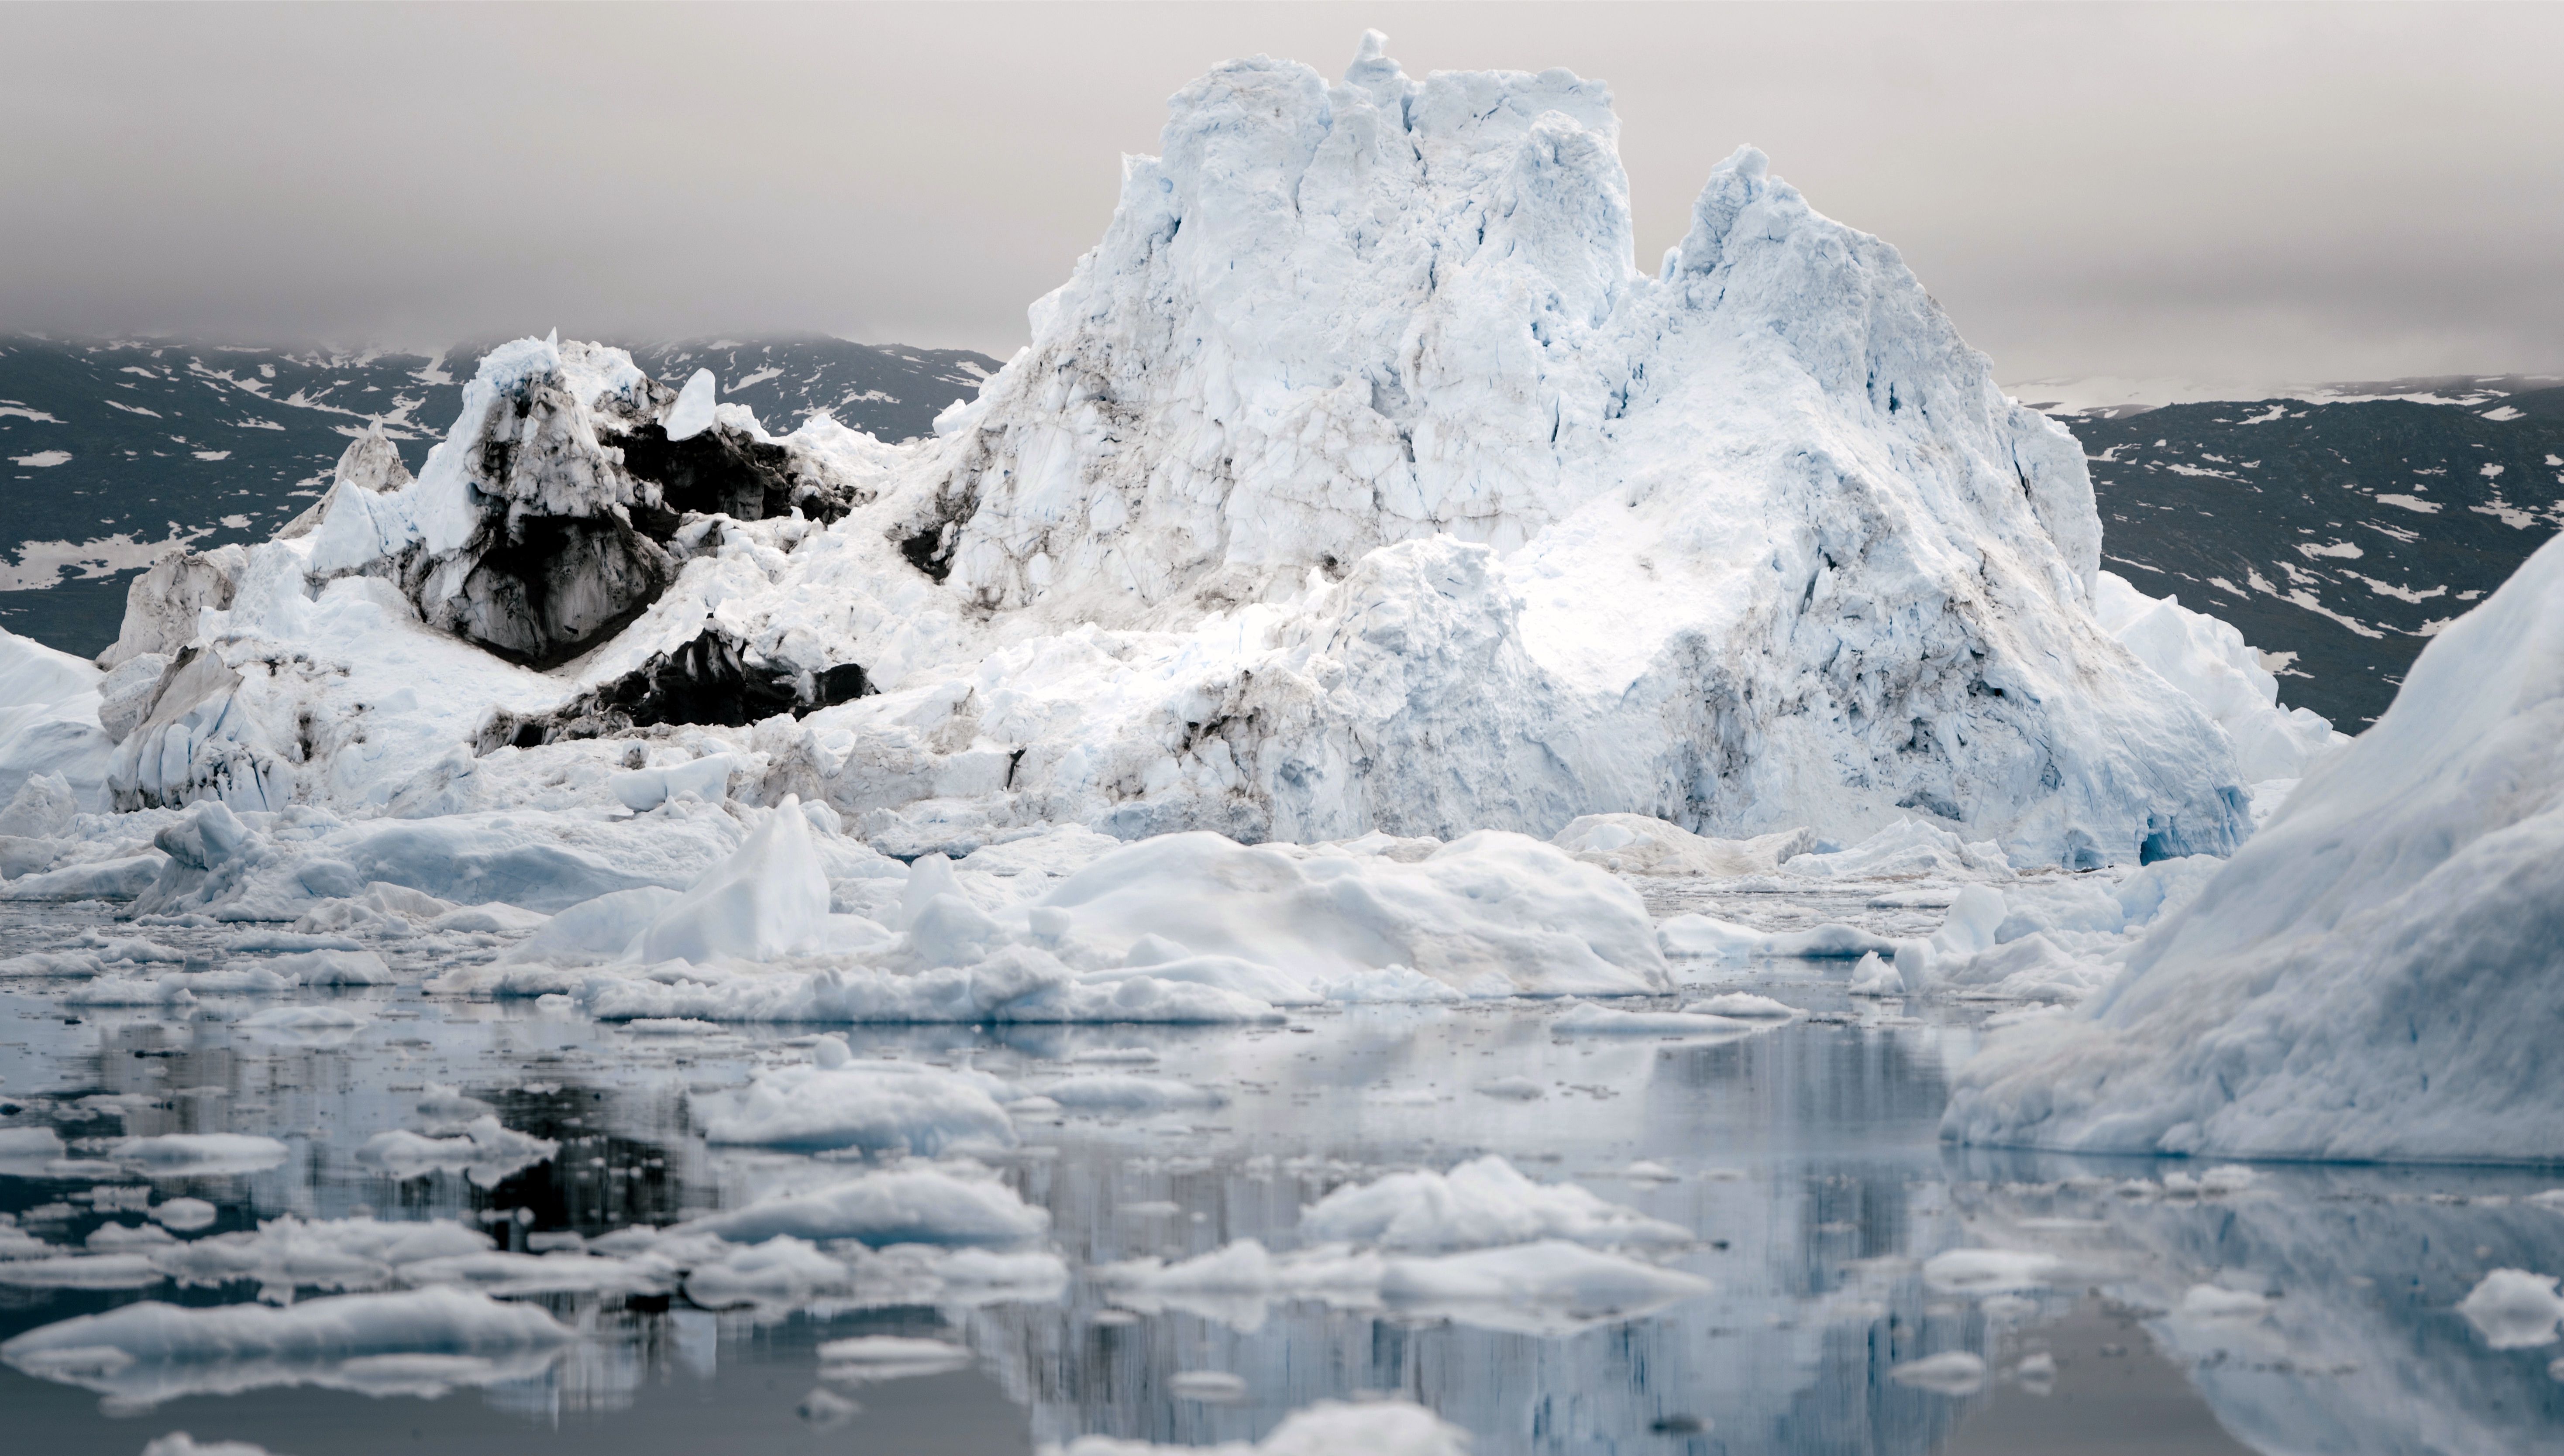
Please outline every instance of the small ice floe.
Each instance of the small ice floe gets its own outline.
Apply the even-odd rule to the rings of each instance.
[[[237,1134],[171,1134],[121,1139],[110,1144],[109,1152],[116,1160],[135,1166],[155,1177],[172,1177],[261,1170],[282,1163],[291,1154],[287,1144],[272,1138]]]
[[[1892,1367],[1888,1375],[1898,1383],[1952,1397],[1971,1395],[1982,1389],[1986,1381],[1987,1367],[1984,1358],[1972,1352],[1951,1351]]]
[[[974,1358],[966,1347],[930,1339],[887,1336],[867,1336],[824,1342],[817,1349],[821,1378],[843,1382],[873,1382],[943,1373],[968,1367]]]
[[[1230,1372],[1206,1369],[1181,1371],[1171,1376],[1168,1381],[1169,1392],[1179,1398],[1210,1403],[1228,1403],[1243,1400],[1247,1390],[1247,1383],[1242,1377]]]
[[[207,1442],[196,1442],[187,1432],[178,1430],[154,1439],[143,1447],[141,1456],[277,1456],[266,1448],[249,1442],[219,1440]]]
[[[1685,1012],[1624,1011],[1583,1001],[1549,1022],[1548,1029],[1555,1036],[1637,1036],[1703,1038],[1732,1038],[1772,1030],[1773,1022]]]
[[[192,1232],[210,1226],[216,1219],[218,1211],[215,1205],[205,1200],[183,1196],[166,1199],[147,1210],[149,1217],[176,1232]]]
[[[906,1063],[854,1059],[843,1040],[825,1036],[813,1045],[810,1062],[759,1074],[747,1089],[700,1094],[693,1101],[711,1143],[764,1145],[811,1151],[845,1148],[933,1155],[961,1147],[1003,1149],[1016,1142],[1012,1122],[995,1094],[1013,1092],[995,1078]]]
[[[1439,1255],[1385,1255],[1331,1244],[1275,1256],[1254,1239],[1240,1239],[1208,1254],[1171,1265],[1150,1258],[1100,1267],[1093,1275],[1121,1305],[1135,1309],[1181,1308],[1247,1331],[1260,1326],[1272,1301],[1314,1298],[1343,1309],[1388,1309],[1415,1319],[1442,1318],[1478,1328],[1557,1336],[1601,1322],[1633,1318],[1710,1291],[1708,1280],[1557,1238]]]
[[[1947,1250],[1925,1261],[1922,1271],[1927,1285],[1936,1291],[1965,1294],[1994,1294],[2043,1288],[2062,1262],[2054,1255],[2040,1252],[1978,1248]]]
[[[1228,1099],[1219,1091],[1176,1080],[1126,1074],[1097,1073],[1077,1075],[1042,1087],[1040,1094],[1070,1112],[1094,1114],[1146,1115],[1206,1110],[1224,1105]]]
[[[198,1392],[232,1393],[263,1386],[304,1383],[351,1389],[438,1389],[534,1372],[499,1362],[501,1356],[534,1356],[544,1361],[575,1339],[575,1333],[535,1306],[502,1303],[482,1294],[440,1289],[327,1296],[280,1308],[255,1304],[188,1309],[149,1301],[43,1326],[0,1345],[0,1360],[39,1377],[70,1381],[133,1403],[150,1403]],[[388,1357],[431,1358],[432,1367],[385,1363]]]
[[[1470,1445],[1464,1432],[1404,1399],[1356,1402],[1319,1401],[1288,1416],[1261,1441],[1249,1446],[1240,1442],[1209,1449],[1221,1456],[1316,1456],[1320,1453],[1363,1453],[1367,1456],[1467,1456]],[[1057,1448],[1059,1456],[1175,1456],[1178,1453],[1202,1453],[1206,1448],[1089,1435]]]
[[[1391,1173],[1366,1184],[1342,1186],[1303,1211],[1298,1230],[1307,1241],[1352,1243],[1404,1251],[1440,1251],[1557,1238],[1598,1245],[1684,1243],[1693,1239],[1689,1230],[1606,1201],[1573,1183],[1541,1184],[1526,1177],[1501,1155],[1491,1154],[1453,1166],[1447,1173],[1416,1171]]]
[[[557,1152],[558,1143],[504,1128],[494,1115],[485,1115],[439,1137],[399,1130],[375,1134],[353,1154],[358,1163],[379,1167],[399,1178],[410,1178],[441,1169],[460,1170],[477,1186],[492,1187],[509,1175],[551,1158]]]
[[[893,1244],[1013,1245],[1041,1235],[1048,1227],[1047,1211],[1026,1205],[1010,1188],[970,1164],[945,1168],[910,1166],[870,1171],[819,1187],[780,1193],[676,1226],[679,1232],[711,1234],[733,1243],[760,1243],[783,1235],[813,1241],[854,1240],[876,1247]]]
[[[2494,1350],[2542,1347],[2558,1340],[2558,1322],[2564,1322],[2564,1298],[2558,1295],[2559,1278],[2503,1267],[2487,1273],[2456,1308]]]
[[[1685,1012],[1707,1014],[1737,1019],[1753,1020],[1772,1019],[1786,1020],[1806,1015],[1805,1009],[1766,996],[1745,992],[1728,992],[1685,1004],[1681,1009]]]

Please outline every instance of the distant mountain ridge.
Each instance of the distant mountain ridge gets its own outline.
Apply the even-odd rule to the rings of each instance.
[[[252,347],[169,339],[64,339],[0,335],[0,501],[7,503],[0,540],[0,626],[76,653],[96,653],[115,638],[128,579],[176,541],[200,548],[264,539],[318,497],[347,440],[377,418],[414,471],[452,422],[482,345],[459,345],[433,356],[407,352]],[[755,340],[689,340],[631,345],[635,360],[652,375],[681,382],[699,367],[715,371],[723,401],[748,405],[778,434],[821,410],[888,441],[928,434],[936,413],[969,395],[999,361],[968,351],[876,346],[811,334]]]
[[[2256,402],[2145,403],[2134,386],[2011,386],[2074,432],[2086,453],[2104,532],[2105,564],[2141,587],[2233,621],[2263,651],[2285,655],[2281,695],[2355,732],[2380,714],[2431,632],[2502,581],[2564,521],[2564,385],[2541,375],[2453,375],[2324,384]],[[114,638],[129,577],[177,540],[203,547],[265,538],[317,497],[346,439],[377,417],[414,470],[454,415],[481,343],[437,354],[252,348],[163,340],[62,340],[0,336],[0,488],[8,507],[0,547],[0,625],[74,652],[95,653]],[[779,434],[821,409],[889,441],[921,436],[954,398],[968,398],[1000,361],[967,351],[879,346],[816,336],[660,342],[630,346],[642,368],[673,383],[710,367],[725,401],[747,405]]]
[[[2357,732],[2382,714],[2429,637],[2499,585],[2564,524],[2564,389],[2476,396],[2464,406],[2386,398],[2319,404],[2291,400],[2175,404],[2136,413],[2057,414],[2084,446],[2103,530],[2104,564],[2151,594],[2176,593],[2186,605],[2231,621],[2263,652],[2294,654],[2280,671],[2282,701],[2322,713],[2344,731]]]

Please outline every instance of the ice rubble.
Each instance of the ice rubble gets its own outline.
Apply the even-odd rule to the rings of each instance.
[[[2503,587],[2429,643],[2385,717],[2348,747],[2316,764],[2270,824],[2129,957],[2126,972],[2078,1016],[2042,1018],[2005,1032],[1963,1070],[1943,1125],[1945,1136],[1972,1142],[2112,1150],[2270,1156],[2544,1161],[2564,1155],[2564,1084],[2542,1071],[2564,1022],[2553,948],[2564,939],[2564,539],[2542,546]]]
[[[2071,437],[2003,394],[1890,247],[1817,215],[1748,147],[1714,169],[1685,238],[1654,275],[1636,272],[1607,92],[1563,71],[1404,76],[1372,40],[1339,86],[1294,63],[1228,63],[1175,98],[1160,157],[1131,158],[1112,225],[1062,288],[1032,308],[1033,343],[916,445],[888,448],[822,417],[780,440],[695,382],[672,391],[613,348],[523,338],[483,359],[452,431],[413,481],[360,439],[309,527],[136,589],[134,613],[166,666],[120,743],[87,730],[86,689],[45,662],[44,710],[0,749],[0,790],[21,762],[65,769],[91,807],[186,804],[411,814],[596,811],[683,795],[652,761],[676,724],[727,726],[743,797],[823,801],[896,853],[970,849],[1038,824],[1082,824],[1126,838],[1196,828],[1252,843],[1514,829],[1545,837],[1588,813],[1641,813],[1733,836],[1814,824],[1853,838],[1918,812],[2028,863],[2089,865],[2231,848],[2249,830],[2234,715],[2175,691],[2103,629],[2097,518]]]

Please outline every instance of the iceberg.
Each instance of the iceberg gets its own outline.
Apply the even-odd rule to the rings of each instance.
[[[1964,1142],[2107,1151],[2265,1157],[2548,1162],[2564,1155],[2564,1084],[2542,1070],[2564,1022],[2555,946],[2564,940],[2564,539],[2543,545],[2508,582],[2427,645],[2387,714],[2350,745],[2317,761],[2267,826],[2130,955],[2123,973],[2073,1015],[2041,1018],[2004,1031],[1962,1070],[1943,1124],[1944,1136]]]
[[[97,670],[9,648],[36,711],[0,724],[0,782],[38,767],[128,809],[219,801],[238,813],[658,815],[714,799],[772,805],[795,793],[888,853],[964,853],[1052,825],[1132,839],[1207,830],[1244,845],[1513,832],[1544,839],[1593,816],[1645,815],[1738,850],[1659,840],[1638,857],[1779,857],[1800,825],[1854,839],[1908,819],[2021,864],[2087,867],[2233,849],[2251,831],[2251,783],[2314,731],[2262,701],[2262,678],[2189,672],[2237,643],[2163,656],[2156,631],[2113,628],[2088,476],[2070,435],[2008,397],[1890,246],[1821,216],[1750,146],[1716,166],[1661,269],[1637,271],[1609,92],[1562,70],[1405,76],[1372,36],[1342,81],[1264,58],[1221,65],[1174,98],[1159,156],[1130,158],[1111,225],[1062,287],[1031,307],[1031,344],[918,441],[888,446],[822,415],[779,438],[698,376],[676,389],[609,346],[525,337],[482,359],[451,430],[412,479],[371,435],[352,443],[322,504],[271,542],[177,562],[137,599],[107,736]]]

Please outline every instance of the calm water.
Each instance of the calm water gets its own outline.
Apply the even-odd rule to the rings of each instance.
[[[1781,1031],[1722,1045],[1554,1038],[1538,1004],[1296,1012],[1289,1028],[855,1031],[857,1053],[968,1066],[1034,1083],[1101,1049],[1152,1050],[1150,1073],[1219,1089],[1225,1106],[1163,1118],[1027,1117],[1003,1177],[1049,1214],[1072,1281],[1056,1299],[941,1307],[850,1300],[792,1310],[717,1312],[616,1296],[541,1300],[583,1337],[561,1355],[430,1396],[280,1383],[226,1393],[44,1381],[0,1367],[10,1450],[130,1453],[172,1429],[301,1456],[347,1452],[1015,1452],[1093,1432],[1187,1445],[1257,1437],[1309,1401],[1396,1391],[1466,1428],[1484,1453],[2517,1451],[2564,1449],[2563,1346],[2494,1351],[2453,1307],[2493,1267],[2564,1273],[2564,1211],[2525,1200],[2564,1177],[2520,1171],[2263,1166],[2240,1192],[2189,1193],[2183,1163],[2115,1163],[1947,1148],[1934,1136],[1949,1074],[1975,1046],[1977,1012],[1854,1002],[1816,967],[1766,974],[1751,986],[1818,1013]],[[732,1086],[798,1049],[785,1029],[673,1039],[398,989],[315,996],[368,1012],[362,1027],[319,1034],[262,1033],[198,1014],[64,1004],[76,981],[0,984],[0,1126],[54,1125],[70,1140],[180,1131],[250,1131],[286,1139],[295,1155],[256,1174],[143,1180],[111,1169],[0,1163],[0,1209],[53,1243],[79,1243],[143,1200],[192,1195],[218,1205],[214,1234],[278,1216],[481,1219],[517,1248],[560,1229],[593,1236],[733,1205],[813,1171],[806,1157],[708,1145],[690,1124],[687,1091]],[[1119,1259],[1198,1255],[1241,1237],[1291,1249],[1299,1208],[1340,1184],[1494,1151],[1542,1181],[1568,1179],[1697,1235],[1664,1262],[1713,1281],[1713,1292],[1628,1318],[1496,1309],[1377,1312],[1231,1298],[1161,1304],[1116,1296],[1084,1271]],[[438,1086],[493,1103],[507,1126],[560,1141],[556,1158],[481,1186],[457,1170],[395,1180],[351,1155],[374,1132],[423,1125],[416,1106]],[[834,1387],[820,1379],[815,1345],[859,1334],[924,1335],[967,1345],[976,1364],[962,1371]],[[0,1338],[138,1298],[217,1303],[257,1298],[257,1289],[90,1291],[0,1287]],[[1934,1287],[1923,1261],[1972,1245],[2052,1255],[2039,1281],[2013,1289]],[[1953,1350],[1985,1357],[1982,1388],[1928,1388],[1890,1372]],[[1206,1369],[1243,1377],[1235,1401],[1183,1399],[1170,1378]],[[1,954],[54,936],[24,917],[0,924]],[[1474,1089],[1516,1075],[1544,1089],[1534,1101]],[[2202,1310],[2199,1286],[2258,1297]]]

